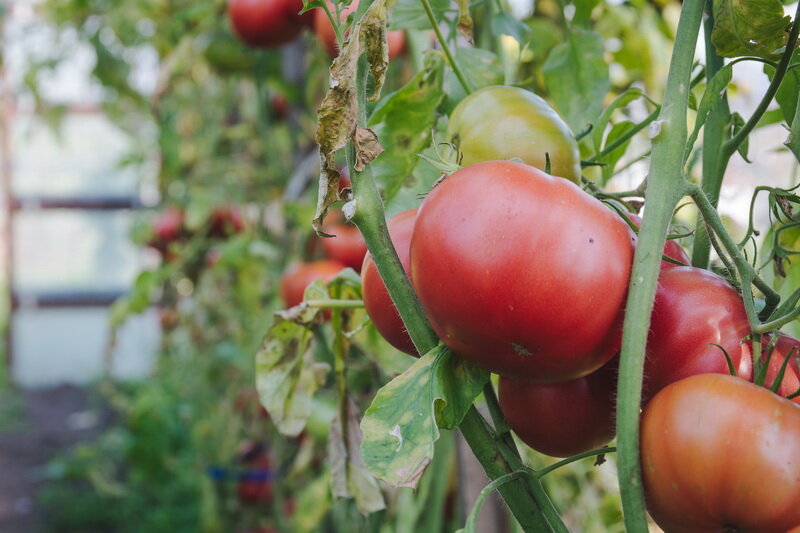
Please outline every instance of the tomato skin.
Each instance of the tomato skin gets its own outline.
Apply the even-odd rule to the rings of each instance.
[[[564,381],[587,375],[611,359],[619,347],[623,309],[632,262],[634,234],[614,212],[567,180],[552,177],[533,167],[510,161],[494,161],[474,164],[451,175],[429,193],[419,209],[411,243],[411,271],[413,283],[438,335],[455,353],[477,365],[504,376],[544,383]]]
[[[301,15],[297,14],[303,9],[302,0],[230,0],[228,4],[228,15],[235,34],[246,44],[252,47],[263,48],[275,48],[286,44],[294,40],[299,34],[306,21],[307,14]]]
[[[691,260],[686,251],[681,247],[679,243],[674,240],[666,240],[662,254],[685,265],[691,265]],[[629,219],[639,228],[641,228],[642,218],[636,214],[630,213],[626,213]],[[670,268],[676,266],[681,266],[664,260],[661,260],[661,268]]]
[[[283,301],[287,308],[294,307],[303,301],[303,297],[306,287],[319,278],[325,281],[333,279],[345,266],[337,261],[323,260],[307,263],[298,263],[292,266],[284,272],[280,282],[280,294]]]
[[[510,428],[531,448],[541,453],[556,457],[567,457],[601,447],[613,439],[615,432],[614,414],[615,408],[614,396],[616,389],[618,362],[616,358],[594,372],[578,379],[552,384],[538,384],[501,377],[499,381],[499,399],[501,408]]]
[[[723,352],[711,343],[719,344],[727,351],[739,376],[748,380],[752,374],[752,362],[750,345],[741,341],[751,332],[743,303],[735,288],[722,278],[710,272],[699,268],[674,266],[661,271],[658,283],[648,340],[644,374],[644,401],[671,383],[696,374],[705,373],[729,374],[729,369]]]
[[[565,122],[543,99],[531,92],[520,88],[504,86],[491,86],[476,91],[459,103],[451,114],[446,137],[452,143],[457,146],[463,156],[462,165],[466,166],[477,162],[518,158],[527,164],[543,170],[546,166],[546,154],[550,154],[551,174],[579,183],[581,178],[580,155],[574,136]]]
[[[368,314],[379,333],[393,346],[399,350],[414,356],[419,356],[417,351],[407,332],[404,324],[369,253],[366,254],[361,271],[363,301]],[[410,246],[414,224],[416,219],[417,209],[410,209],[395,215],[388,223],[389,233],[403,267],[408,275],[410,265]]]
[[[324,49],[327,50],[331,57],[337,57],[339,52],[335,32],[326,13],[322,8],[313,9],[313,26],[318,40]],[[389,51],[389,60],[393,59],[403,54],[406,48],[406,36],[403,30],[387,31],[387,44]],[[340,20],[343,21],[358,8],[359,0],[353,0],[349,6],[342,10]],[[335,14],[335,8],[329,1],[328,6],[333,14]]]
[[[692,533],[730,531],[761,533],[783,533],[800,524],[800,407],[765,389],[729,375],[705,374],[690,377],[670,385],[657,394],[644,409],[641,428],[641,454],[643,477],[648,507],[656,523],[666,531]]]
[[[326,256],[330,259],[341,263],[348,267],[353,268],[356,272],[360,272],[367,252],[367,246],[361,233],[355,225],[336,222],[324,225],[323,231],[335,236],[321,239],[322,246]]]
[[[777,392],[778,395],[785,397],[795,394],[800,388],[800,370],[798,363],[798,357],[800,357],[800,340],[783,333],[779,333],[780,336],[774,347],[769,360],[764,383],[766,387],[771,387],[775,381],[786,357],[789,355],[790,359],[785,369],[783,378]],[[769,341],[768,337],[762,337],[762,347],[765,347]],[[800,404],[800,396],[791,399],[791,401]],[[762,357],[766,356],[765,352]]]

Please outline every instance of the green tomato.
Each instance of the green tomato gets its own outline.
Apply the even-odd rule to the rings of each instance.
[[[493,86],[476,91],[458,104],[451,115],[446,138],[463,154],[462,165],[466,166],[477,162],[518,158],[526,164],[545,170],[546,157],[549,153],[551,174],[579,183],[581,175],[580,154],[574,136],[565,122],[542,98],[524,89],[506,86]]]

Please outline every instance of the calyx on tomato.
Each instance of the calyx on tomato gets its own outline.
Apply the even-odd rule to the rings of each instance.
[[[465,167],[445,179],[428,194],[419,210],[411,241],[411,279],[438,335],[458,355],[482,367],[504,376],[544,383],[550,383],[583,377],[603,365],[616,353],[620,343],[621,321],[633,255],[633,234],[629,227],[611,210],[567,180],[553,177],[533,167],[512,161],[490,161]]]
[[[368,252],[364,259],[361,271],[362,287],[362,295],[366,311],[379,333],[394,347],[408,354],[418,356],[418,352],[408,334],[406,329],[371,256]],[[410,246],[417,210],[411,209],[395,215],[388,223],[389,234],[404,270],[408,273],[410,264]]]
[[[690,377],[672,384],[660,391],[644,409],[641,424],[641,463],[647,506],[656,523],[668,532],[682,533],[735,531],[766,533],[785,533],[800,524],[800,407],[766,389],[730,375],[704,374]]]
[[[580,156],[577,143],[568,126],[548,103],[534,93],[517,87],[501,86],[491,86],[474,92],[459,103],[451,114],[446,137],[462,154],[461,164],[466,166],[477,162],[518,158],[524,163],[545,171],[547,158],[549,157],[551,174],[579,183],[581,178]]]

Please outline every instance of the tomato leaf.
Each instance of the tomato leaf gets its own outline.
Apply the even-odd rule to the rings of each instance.
[[[297,497],[297,509],[292,515],[292,533],[312,533],[320,530],[320,526],[331,507],[330,474],[326,469],[320,476],[301,488]]]
[[[788,42],[788,27],[792,18],[785,14],[780,0],[714,0],[713,4],[715,21],[711,39],[719,56],[734,58],[740,56],[755,55],[761,57],[769,57],[774,55]]]
[[[316,210],[312,225],[319,236],[330,237],[322,229],[324,218],[330,206],[338,200],[338,188],[339,174],[334,153],[352,140],[360,142],[364,140],[363,131],[357,131],[358,109],[355,80],[358,58],[365,51],[375,83],[372,99],[379,97],[388,63],[388,48],[386,42],[386,10],[384,0],[375,0],[351,29],[352,37],[345,43],[339,55],[334,60],[330,69],[330,86],[318,110],[318,121],[315,139],[320,147],[320,182]],[[368,150],[370,154],[379,153],[380,149],[371,143]],[[361,163],[370,160],[368,155]]]
[[[457,48],[454,59],[473,91],[489,86],[502,84],[504,80],[504,74],[502,64],[496,55],[490,51],[478,48],[468,47]],[[448,108],[444,112],[450,112],[455,105],[468,95],[452,71],[448,69],[445,75],[444,85]]]
[[[603,100],[610,87],[608,66],[604,59],[604,47],[602,37],[597,33],[578,29],[571,32],[567,41],[556,46],[550,53],[542,69],[547,87],[559,111],[573,131],[584,131],[600,113]]]
[[[617,163],[624,154],[632,139],[628,140],[612,151],[603,157],[598,159],[598,162],[606,163],[606,166],[602,167],[602,183],[605,184],[615,173],[615,168]],[[613,125],[606,139],[606,144],[611,143],[621,136],[635,127],[634,123],[630,121],[624,121]]]
[[[791,121],[790,132],[788,137],[784,144],[793,154],[800,163],[800,107],[795,108],[795,114],[793,120]]]
[[[615,98],[603,111],[599,118],[594,125],[592,133],[592,139],[595,153],[600,152],[603,143],[603,139],[608,125],[614,112],[618,109],[623,108],[637,99],[646,96],[642,90],[638,88],[632,88],[625,91]],[[605,144],[608,145],[608,138]]]
[[[354,498],[356,505],[360,511],[366,514],[378,511],[385,508],[385,502],[377,482],[364,464],[359,451],[362,440],[362,434],[359,426],[358,409],[349,397],[345,399],[346,420],[343,424],[339,411],[335,416],[332,422],[328,440],[328,460],[331,466],[332,484],[332,492],[334,497],[343,498]]]
[[[531,28],[526,25],[505,11],[500,11],[493,16],[491,24],[492,30],[495,35],[508,35],[514,37],[517,41],[522,42],[531,32]]]
[[[732,78],[732,69],[731,65],[726,65],[711,78],[704,92],[697,110],[694,128],[687,141],[684,153],[684,162],[688,160],[691,151],[696,141],[702,127],[705,123],[711,111],[722,102],[723,97]]]
[[[433,455],[434,445],[439,437],[439,428],[453,428],[458,425],[488,380],[488,373],[465,362],[453,354],[444,345],[439,345],[419,359],[406,371],[379,390],[365,414],[361,423],[364,439],[361,448],[362,456],[367,467],[376,477],[394,486],[415,487]]]
[[[421,3],[419,0],[398,0],[392,12],[392,22],[391,29],[429,30],[432,29],[429,20]],[[444,14],[449,8],[449,0],[431,0],[431,6],[435,19],[440,22],[444,20]]]
[[[442,90],[443,70],[443,62],[438,58],[431,58],[425,69],[416,74],[406,85],[381,100],[369,119],[369,124],[386,150],[377,157],[372,166],[374,178],[384,192],[384,199],[388,204],[392,200],[419,162],[415,154],[422,151],[430,142],[431,132],[436,120],[436,110],[445,96]]]
[[[297,323],[291,315],[291,311],[276,313],[274,323],[268,332],[260,350],[256,355],[256,385],[261,402],[270,415],[280,433],[289,436],[298,436],[303,429],[311,413],[313,396],[316,391],[324,382],[330,365],[314,361],[311,345],[312,332],[306,325]],[[315,308],[306,312],[318,312]],[[312,286],[307,290],[317,290]]]
[[[791,68],[786,73],[775,95],[775,99],[779,106],[782,116],[786,123],[791,125],[794,117],[800,90],[800,71],[796,68]],[[764,65],[764,71],[768,76],[770,81],[773,79],[775,71],[774,67],[770,65]],[[794,51],[791,63],[792,65],[800,61],[800,49]]]

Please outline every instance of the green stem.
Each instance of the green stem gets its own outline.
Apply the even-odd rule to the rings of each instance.
[[[307,307],[316,308],[345,309],[350,309],[363,308],[365,303],[361,300],[352,300],[330,299],[320,299],[316,300],[307,300],[305,303]]]
[[[662,108],[658,107],[642,121],[609,144],[603,148],[604,149],[586,160],[588,162],[593,162],[604,157],[623,145],[635,135],[645,128],[657,118]]]
[[[439,341],[427,320],[423,309],[400,262],[387,230],[383,204],[369,166],[362,172],[357,172],[353,166],[354,150],[351,142],[347,149],[348,163],[350,167],[355,205],[355,212],[352,219],[362,233],[369,251],[411,338],[419,353],[424,354],[434,348]],[[459,427],[463,436],[490,479],[495,479],[515,470],[506,462],[505,455],[511,453],[496,437],[473,405],[468,411]],[[499,490],[517,520],[526,532],[547,532],[552,530],[524,481],[506,484]],[[367,63],[363,55],[359,60],[356,86],[359,109],[358,123],[366,123],[365,111]]]
[[[727,95],[723,95],[722,100],[710,112],[704,125],[703,136],[702,169],[703,169],[702,188],[712,205],[716,207],[729,158],[725,158],[722,150],[723,144],[727,137],[727,129],[730,118],[730,112],[727,99]],[[711,41],[711,35],[714,23],[711,0],[707,0],[707,15],[704,26],[705,48],[707,61],[706,70],[706,76],[709,81],[724,67],[723,58],[716,54],[716,50]],[[697,267],[707,269],[710,256],[710,243],[706,225],[701,217],[697,219],[695,230],[695,236],[692,254],[692,264]]]
[[[332,310],[331,323],[334,333],[333,352],[334,368],[336,379],[339,414],[340,418],[339,423],[341,427],[342,436],[346,450],[349,450],[348,435],[347,427],[348,421],[348,402],[346,372],[345,357],[345,353],[347,349],[347,339],[343,332],[344,328],[343,312],[339,307]],[[337,287],[332,295],[338,297],[341,289]]]
[[[472,88],[456,63],[453,55],[446,41],[436,20],[429,0],[420,0],[430,23],[433,29],[439,43],[447,59],[449,64],[460,83],[467,94],[472,93]]]
[[[485,487],[481,491],[474,504],[466,521],[464,529],[464,533],[471,533],[476,531],[476,524],[479,513],[486,499],[494,490],[511,481],[517,479],[523,479],[527,477],[527,472],[521,471],[516,471],[504,475],[492,481]]]
[[[793,24],[788,40],[785,51],[779,63],[772,80],[758,106],[750,118],[740,130],[723,147],[723,154],[730,158],[744,141],[749,134],[756,126],[772,101],[787,71],[800,34],[800,3],[798,3]]]
[[[505,419],[493,386],[490,380],[484,387],[483,394],[496,432],[498,436],[513,453],[519,458],[519,453],[510,431],[510,429]]]
[[[338,8],[336,17],[331,11],[327,1],[323,1],[322,6],[329,20],[334,31],[338,46],[338,49],[341,50],[344,43],[344,39],[340,29],[341,21],[338,16]]]
[[[754,332],[759,333],[766,333],[778,329],[792,321],[800,318],[800,307],[796,307],[793,311],[777,319],[767,322],[765,322],[754,328]]]
[[[555,470],[564,466],[585,458],[615,452],[617,448],[609,446],[585,452],[562,460],[547,467],[540,470],[536,471],[536,477],[540,478]]]
[[[634,258],[623,329],[617,402],[618,472],[626,529],[630,533],[644,533],[648,531],[641,473],[639,446],[639,423],[644,356],[660,265],[661,253],[674,209],[685,192],[687,185],[682,175],[682,160],[687,138],[687,117],[689,88],[695,48],[703,10],[704,0],[685,0],[682,8],[661,111],[657,122],[658,128],[653,140],[651,164],[646,189],[646,198],[652,199],[645,213]]]

